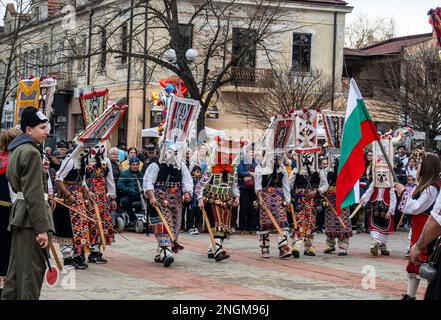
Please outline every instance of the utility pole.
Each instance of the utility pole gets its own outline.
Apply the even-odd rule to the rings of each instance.
[[[145,128],[146,126],[146,111],[147,89],[147,60],[146,55],[147,57],[148,33],[148,10],[149,0],[146,0],[145,3],[146,6],[144,15],[145,19],[144,43],[144,50],[143,71],[143,102],[142,125],[143,123],[141,130]],[[142,138],[142,145],[144,145],[144,138]]]

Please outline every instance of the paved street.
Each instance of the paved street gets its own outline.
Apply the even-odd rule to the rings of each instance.
[[[206,254],[209,239],[207,234],[192,236],[181,232],[180,243],[186,248],[175,256],[175,263],[167,269],[153,261],[156,244],[154,236],[124,232],[130,242],[117,235],[117,241],[105,251],[104,255],[110,262],[106,265],[96,265],[90,264],[88,269],[75,271],[75,289],[62,289],[62,279],[53,288],[45,284],[42,291],[42,299],[66,299],[70,300],[93,299],[188,299],[192,300],[209,299],[380,299],[399,299],[406,289],[407,277],[405,271],[406,262],[404,255],[407,243],[407,232],[400,232],[390,236],[390,248],[392,252],[391,257],[373,257],[369,255],[369,234],[355,234],[351,241],[349,256],[340,258],[337,254],[326,255],[322,253],[325,237],[321,234],[317,235],[315,241],[318,251],[317,257],[306,257],[301,255],[300,259],[280,260],[277,255],[275,234],[271,238],[271,259],[260,258],[258,235],[234,235],[225,243],[225,247],[231,251],[231,258],[220,263],[207,259]],[[376,276],[375,283],[367,281],[371,286],[363,286],[362,281],[365,276],[362,272],[363,268]],[[423,279],[416,299],[422,299],[426,285]],[[65,285],[69,282],[70,277],[63,280]]]

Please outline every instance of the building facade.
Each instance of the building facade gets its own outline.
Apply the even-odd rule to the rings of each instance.
[[[105,88],[109,89],[109,99],[114,101],[125,97],[129,98],[129,109],[126,122],[112,136],[112,146],[123,140],[127,145],[140,147],[142,143],[141,130],[156,125],[160,118],[160,111],[155,106],[152,97],[157,96],[162,89],[158,80],[175,76],[172,72],[150,60],[146,65],[148,73],[144,73],[143,49],[165,48],[169,37],[167,30],[159,27],[157,21],[147,21],[142,6],[130,11],[131,1],[111,0],[42,0],[26,16],[27,21],[20,30],[14,63],[14,80],[11,87],[21,78],[29,74],[55,76],[58,80],[57,94],[54,101],[55,112],[52,122],[56,139],[70,140],[83,129],[79,97],[81,93]],[[274,66],[289,68],[296,72],[308,73],[319,69],[327,79],[335,79],[335,97],[342,94],[341,76],[343,72],[343,58],[345,15],[353,10],[344,1],[336,0],[285,1],[283,18],[274,22],[273,28],[283,30],[266,40],[273,53],[271,62],[264,51],[256,48],[248,53],[246,59],[231,68],[231,73],[235,78],[234,85],[223,86],[219,91],[206,118],[206,126],[219,130],[237,130],[236,136],[254,139],[254,128],[245,117],[232,116],[231,111],[242,96],[262,94],[261,88],[266,85],[265,80],[271,77]],[[183,0],[178,2],[179,23],[186,27],[184,34],[188,42],[188,47],[196,49],[201,57],[207,49],[203,47],[204,31],[205,26],[214,27],[215,19],[204,17],[194,18],[196,0]],[[228,45],[230,51],[240,50],[241,42],[245,34],[241,20],[249,19],[249,12],[254,8],[251,1],[240,1],[240,7],[236,7],[228,31],[232,39]],[[11,7],[5,15],[5,28],[0,37],[0,52],[7,52],[17,12],[11,13]],[[214,59],[210,68],[215,69],[224,62]],[[151,0],[150,5],[160,7],[163,1]],[[230,1],[218,0],[219,7]],[[12,101],[15,97],[13,91],[8,99]],[[198,68],[196,59],[196,78],[198,75]]]

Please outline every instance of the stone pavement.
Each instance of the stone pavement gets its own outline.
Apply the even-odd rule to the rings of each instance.
[[[62,275],[56,285],[51,287],[44,283],[41,299],[64,299],[68,300],[99,299],[131,300],[138,299],[180,299],[189,300],[212,299],[220,300],[227,299],[240,300],[259,299],[341,299],[398,300],[407,288],[406,262],[404,256],[407,244],[407,232],[399,232],[390,236],[391,257],[374,257],[369,254],[369,234],[356,234],[352,237],[348,257],[339,257],[336,253],[328,255],[321,253],[324,247],[325,235],[317,234],[314,241],[317,249],[317,257],[302,256],[298,259],[279,259],[276,247],[276,235],[271,235],[271,258],[265,259],[260,257],[259,239],[258,235],[244,235],[234,234],[225,243],[225,247],[231,254],[231,258],[220,262],[207,258],[206,252],[209,241],[208,234],[190,235],[181,232],[179,242],[186,248],[175,256],[175,261],[169,269],[153,261],[156,245],[155,236],[124,232],[129,241],[118,235],[115,243],[108,247],[103,256],[110,261],[105,265],[89,264],[89,268]],[[422,279],[417,299],[422,299],[426,286],[426,281]]]

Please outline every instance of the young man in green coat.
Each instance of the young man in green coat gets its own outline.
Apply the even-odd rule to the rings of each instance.
[[[12,239],[10,259],[5,285],[1,298],[5,300],[20,300],[39,299],[46,267],[44,250],[47,254],[50,233],[54,232],[51,210],[47,197],[47,174],[43,167],[42,155],[39,147],[47,138],[49,131],[48,120],[42,112],[32,107],[28,107],[22,112],[20,125],[23,133],[15,138],[8,147],[9,155],[9,164],[7,170],[7,177],[12,188],[17,194],[17,199],[13,205],[10,216],[9,230],[12,234]]]

